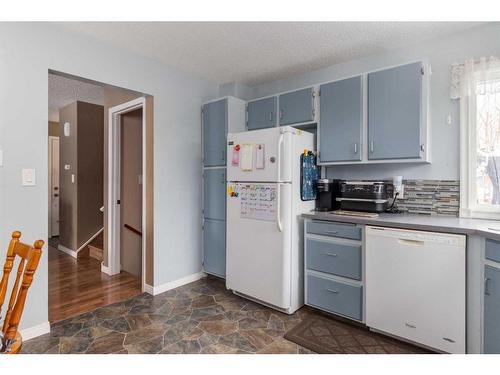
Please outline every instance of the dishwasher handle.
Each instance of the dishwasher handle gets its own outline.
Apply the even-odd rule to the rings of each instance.
[[[420,240],[413,240],[409,239],[399,238],[398,241],[399,244],[413,246],[422,246],[426,243],[424,241]]]

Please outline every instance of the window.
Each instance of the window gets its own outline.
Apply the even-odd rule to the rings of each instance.
[[[478,63],[468,62],[460,68],[460,84],[461,162],[461,216],[500,219],[500,63],[495,59],[488,60],[483,59]]]

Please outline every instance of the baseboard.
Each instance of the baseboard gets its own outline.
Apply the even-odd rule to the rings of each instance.
[[[47,320],[47,322],[31,327],[20,330],[20,332],[23,341],[26,341],[39,336],[46,334],[50,332],[50,324]]]
[[[104,263],[101,263],[101,272],[102,272],[108,275],[112,276],[111,272],[110,267],[104,265]]]
[[[149,294],[157,295],[172,289],[194,282],[203,278],[207,276],[205,272],[197,272],[199,273],[192,274],[182,278],[172,281],[156,286],[152,287],[146,284],[146,289],[148,287],[152,288],[152,293],[148,291]]]
[[[59,244],[58,246],[58,250],[59,250],[73,257],[73,258],[77,258],[77,252],[64,246]]]
[[[144,284],[144,288],[143,292],[153,295],[154,295],[154,287],[148,284]]]
[[[104,228],[102,228],[92,236],[84,243],[78,248],[76,252],[78,253],[80,251],[84,248],[103,231]]]

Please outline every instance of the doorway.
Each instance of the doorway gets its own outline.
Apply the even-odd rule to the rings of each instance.
[[[142,180],[143,170],[143,124],[147,113],[148,119],[152,119],[153,97],[144,98],[145,94],[55,72],[49,72],[49,109],[47,203],[48,211],[48,258],[49,322],[54,323],[143,293],[145,279],[152,283],[152,235],[146,232],[148,257],[144,260],[142,232],[144,211],[152,206],[152,122],[148,122],[148,168],[145,172],[150,180],[147,205],[143,204]],[[120,154],[117,160],[121,165],[119,187],[124,215],[118,217],[121,230],[118,250],[120,266],[117,273],[106,272],[108,263],[108,224],[112,206],[108,206],[108,130],[112,127],[109,115],[111,108],[120,107],[128,108],[130,100],[142,104],[120,113]],[[149,273],[144,273],[145,262]],[[151,208],[147,217],[153,217]]]
[[[146,228],[146,205],[147,179],[143,179],[143,172],[146,168],[146,123],[145,98],[138,98],[109,109],[108,158],[108,220],[106,224],[108,229],[108,252],[107,267],[103,266],[103,271],[113,276],[125,271],[142,278],[142,291],[146,290],[145,267],[146,263],[145,256],[146,241],[143,233]]]

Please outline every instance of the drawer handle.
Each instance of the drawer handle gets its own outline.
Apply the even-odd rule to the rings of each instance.
[[[414,328],[412,329],[416,328],[416,326],[408,323],[406,322],[405,321],[405,325],[410,328]]]
[[[447,341],[451,343],[455,343],[455,341],[449,338],[445,337],[443,337],[443,340]]]
[[[334,234],[338,234],[338,231],[334,230],[325,230],[326,233]]]
[[[340,293],[336,290],[334,290],[332,289],[326,288],[327,291],[332,293],[336,294]]]
[[[337,257],[338,255],[337,253],[333,253],[327,252],[322,255],[324,255],[328,256]]]

